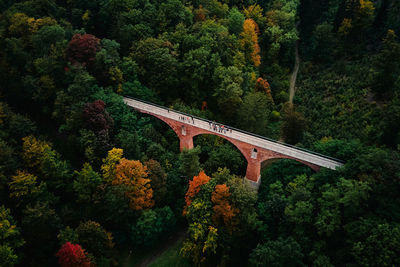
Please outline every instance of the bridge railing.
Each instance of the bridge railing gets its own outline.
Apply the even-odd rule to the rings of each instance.
[[[317,152],[311,151],[304,148],[299,147],[292,145],[279,141],[266,137],[262,136],[249,132],[227,125],[213,121],[193,115],[180,111],[172,109],[156,104],[143,100],[128,96],[123,96],[126,98],[134,100],[140,102],[163,109],[167,111],[171,111],[186,116],[195,118],[195,119],[218,125],[222,125],[226,126],[233,131],[239,132],[248,135],[268,141],[294,149],[298,150],[318,156],[323,158],[332,160],[341,163],[345,163],[344,161],[336,158],[321,154]]]

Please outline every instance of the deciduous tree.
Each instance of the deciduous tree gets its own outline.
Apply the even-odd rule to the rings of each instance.
[[[233,118],[242,102],[241,95],[242,97],[243,91],[241,87],[243,80],[241,71],[235,67],[231,66],[227,68],[221,66],[215,69],[214,75],[214,79],[219,85],[214,94],[217,98],[218,106],[221,114],[223,114],[225,118],[229,119]]]
[[[95,61],[97,52],[100,50],[100,40],[93,35],[89,34],[85,34],[81,35],[80,33],[74,35],[68,45],[67,51],[67,56],[69,61],[73,64],[80,64],[84,66],[91,66]]]
[[[91,165],[89,163],[85,163],[83,166],[82,170],[79,172],[75,172],[76,176],[77,174],[77,178],[73,183],[73,188],[77,196],[77,202],[85,203],[89,203],[92,199],[92,195],[93,195],[98,185],[100,185],[101,181],[102,181],[101,177],[97,172],[93,170]]]
[[[131,209],[136,210],[141,210],[145,209],[150,208],[154,205],[153,195],[153,191],[151,187],[150,180],[146,178],[148,174],[147,171],[147,167],[143,165],[140,161],[130,160],[124,158],[120,160],[120,163],[116,167],[116,176],[112,183],[114,185],[124,184],[128,186],[129,190],[126,194],[130,201],[130,205]]]
[[[105,103],[101,100],[97,100],[91,103],[87,103],[84,107],[83,112],[83,116],[87,123],[90,129],[94,130],[95,132],[99,132],[103,130],[104,130],[108,131],[112,129],[114,122],[110,115],[108,113],[105,109]]]
[[[4,206],[0,206],[0,266],[13,266],[18,263],[18,258],[16,250],[24,244],[24,241],[21,236],[20,232],[15,223],[13,218],[10,213],[10,210],[5,208]]]
[[[295,144],[301,141],[302,140],[304,131],[306,127],[306,122],[303,115],[300,112],[296,111],[294,107],[290,106],[288,106],[284,112],[284,113],[283,117],[284,121],[281,128],[282,136],[287,143],[291,144]]]
[[[66,242],[60,249],[57,253],[56,255],[59,259],[58,260],[59,265],[62,267],[87,267],[91,266],[90,260],[87,256],[85,250],[78,244],[71,244],[70,242]]]
[[[194,149],[190,149],[190,150],[185,149],[180,153],[179,158],[179,169],[180,173],[184,175],[186,179],[190,179],[192,177],[196,174],[197,174],[200,169],[199,156],[200,151],[200,147],[195,147]]]
[[[150,179],[152,190],[153,188],[153,197],[155,201],[155,203],[159,206],[165,205],[164,197],[165,198],[167,193],[166,180],[167,176],[163,168],[158,161],[150,159],[149,161],[145,162],[145,166],[147,167],[148,173],[148,179]]]
[[[254,20],[252,19],[246,19],[244,22],[243,26],[243,30],[239,37],[241,37],[240,42],[241,47],[244,52],[247,64],[248,63],[250,63],[256,67],[258,67],[261,63],[261,58],[259,54],[260,52],[260,48],[258,44],[258,36],[259,32],[258,26]]]
[[[263,134],[265,135],[270,113],[271,113],[273,107],[273,103],[272,98],[269,98],[266,93],[260,92],[253,92],[246,95],[237,115],[240,127],[247,131],[259,134]]]
[[[231,34],[235,34],[236,36],[240,36],[239,35],[243,29],[243,24],[245,20],[245,16],[236,8],[232,8],[229,13],[228,18],[228,27]]]
[[[175,217],[171,209],[167,205],[163,208],[154,210],[148,210],[144,211],[139,218],[136,223],[132,228],[132,239],[134,243],[138,245],[151,246],[153,245],[163,237],[167,235],[174,228],[175,224]]]
[[[216,185],[215,189],[211,196],[211,200],[214,204],[213,209],[214,213],[212,218],[213,218],[214,223],[218,225],[221,221],[226,225],[230,225],[232,221],[232,219],[238,211],[238,210],[231,205],[230,206],[229,200],[230,194],[229,189],[230,188],[225,185],[227,184],[224,184],[220,185]]]
[[[36,176],[31,174],[24,170],[25,171],[17,171],[16,175],[14,175],[9,183],[10,191],[10,198],[15,198],[17,201],[17,203],[22,203],[23,200],[30,199],[31,196],[39,192],[41,190],[40,189],[37,185],[37,178]]]
[[[111,256],[111,251],[114,246],[112,234],[108,232],[97,222],[88,220],[90,221],[81,222],[75,230],[78,236],[79,243],[86,249],[88,253],[90,253],[95,256],[96,260],[98,260],[103,257],[107,258]]]
[[[192,201],[192,200],[200,190],[201,186],[209,182],[210,178],[210,177],[205,174],[204,171],[200,171],[198,175],[193,177],[192,181],[189,181],[189,187],[185,196],[186,207],[190,206]]]
[[[398,38],[396,34],[393,30],[388,30],[387,34],[383,41],[383,46],[378,58],[376,66],[378,74],[377,74],[373,88],[376,93],[378,97],[382,98],[386,95],[391,95],[394,91],[394,86],[399,77],[400,69],[399,65],[400,61],[400,44]]]
[[[116,177],[116,167],[119,163],[122,158],[123,152],[123,150],[118,148],[113,148],[108,152],[108,156],[104,159],[103,160],[103,164],[101,168],[103,179],[106,183],[111,183]]]

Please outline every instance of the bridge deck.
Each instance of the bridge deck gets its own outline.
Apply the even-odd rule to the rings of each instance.
[[[250,144],[259,147],[280,153],[301,160],[323,167],[335,170],[337,168],[343,165],[342,161],[320,154],[302,149],[280,142],[273,140],[224,125],[225,127],[232,129],[232,132],[228,131],[226,132],[218,132],[218,134]],[[128,106],[146,113],[157,115],[189,125],[193,127],[197,127],[208,131],[213,132],[210,128],[210,123],[215,123],[211,121],[194,116],[181,112],[173,110],[154,104],[128,97],[124,97],[124,101]],[[179,118],[183,116],[190,117],[190,120],[186,120],[184,121]],[[217,123],[219,125],[223,125]]]

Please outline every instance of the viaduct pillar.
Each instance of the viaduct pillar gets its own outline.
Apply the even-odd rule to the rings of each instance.
[[[184,149],[192,149],[194,147],[193,142],[193,136],[181,136],[183,135],[179,136],[180,144],[180,151],[182,151]]]
[[[261,164],[265,161],[278,158],[292,159],[303,163],[316,171],[317,171],[321,168],[316,165],[285,155],[259,147],[255,147],[251,144],[228,137],[215,132],[206,130],[196,127],[193,125],[184,124],[178,121],[169,119],[162,116],[151,114],[154,116],[162,120],[172,128],[177,135],[180,141],[180,150],[187,149],[192,149],[194,146],[193,141],[193,137],[202,134],[210,134],[217,135],[227,140],[237,147],[246,159],[247,163],[246,175],[245,180],[254,188],[258,189],[261,181],[260,177],[261,175]]]

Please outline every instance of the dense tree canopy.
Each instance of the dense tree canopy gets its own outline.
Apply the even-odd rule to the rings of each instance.
[[[224,266],[400,266],[400,166],[400,2],[392,0],[193,0],[27,1],[2,0],[0,8],[0,266],[92,266],[112,266],[131,265],[171,240],[184,239],[173,247],[175,257],[170,266]],[[193,149],[180,151],[180,141],[173,129],[156,118],[129,108],[123,101],[123,96],[131,96],[236,128],[318,152],[344,161],[344,166],[334,172],[323,168],[317,173],[301,163],[290,160],[265,161],[262,165],[261,183],[257,192],[244,181],[248,156],[228,141],[212,134],[196,135]],[[293,101],[288,104],[290,88],[294,89]]]

